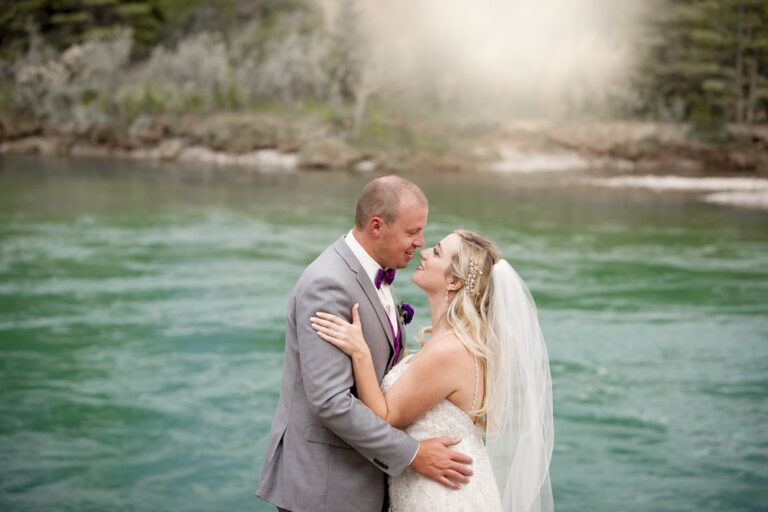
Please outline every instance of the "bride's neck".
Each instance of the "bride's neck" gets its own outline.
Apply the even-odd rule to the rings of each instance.
[[[445,315],[448,308],[448,303],[445,302],[444,297],[430,296],[428,300],[430,308],[432,330],[432,334],[438,334],[442,331],[445,331],[450,329],[446,322]]]

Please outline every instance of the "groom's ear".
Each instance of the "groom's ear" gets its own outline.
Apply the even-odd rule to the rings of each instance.
[[[379,216],[374,216],[369,220],[368,224],[368,228],[370,233],[374,238],[378,238],[380,236],[383,225],[383,221]]]

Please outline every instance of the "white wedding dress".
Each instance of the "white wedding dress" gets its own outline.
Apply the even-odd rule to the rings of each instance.
[[[469,455],[473,460],[472,468],[473,473],[468,484],[461,484],[460,490],[453,490],[415,472],[412,468],[408,467],[398,477],[389,479],[389,488],[391,512],[431,511],[440,512],[501,512],[500,496],[485,446],[483,442],[481,429],[475,425],[468,414],[446,399],[443,399],[421,417],[403,429],[410,436],[420,441],[438,437],[450,437],[461,438],[462,442],[450,448]],[[381,382],[384,394],[404,372],[409,361],[416,354],[411,354],[390,370]]]

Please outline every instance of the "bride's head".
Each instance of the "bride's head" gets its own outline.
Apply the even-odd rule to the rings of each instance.
[[[457,230],[444,238],[435,246],[421,251],[422,262],[411,277],[412,281],[424,290],[431,301],[444,301],[444,322],[470,351],[474,353],[485,367],[486,357],[486,343],[488,336],[488,320],[491,292],[491,272],[499,257],[495,244],[486,238],[472,231]],[[432,329],[426,329],[418,335],[423,343],[423,335]],[[443,318],[432,318],[435,326]],[[475,414],[485,413],[483,406]]]
[[[451,304],[464,302],[467,307],[481,311],[487,308],[491,269],[498,259],[498,251],[491,241],[473,231],[457,230],[445,237],[433,247],[422,250],[420,254],[422,261],[410,279],[425,291],[428,296],[440,296],[445,298],[445,302]]]

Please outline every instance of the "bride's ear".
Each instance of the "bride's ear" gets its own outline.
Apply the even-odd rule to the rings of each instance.
[[[447,289],[449,291],[457,291],[463,287],[463,282],[455,276],[452,276],[448,278],[448,282]]]

